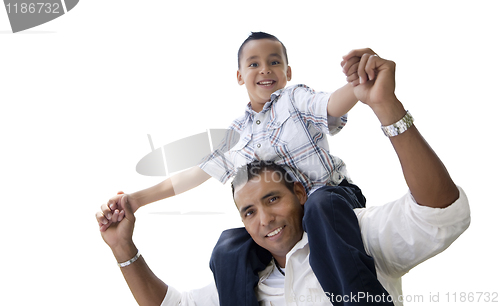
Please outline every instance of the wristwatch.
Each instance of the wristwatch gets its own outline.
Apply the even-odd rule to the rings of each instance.
[[[385,126],[381,126],[381,128],[384,133],[387,137],[391,137],[396,136],[403,133],[413,125],[414,119],[411,115],[409,111],[407,111],[404,117],[395,123],[391,125]]]

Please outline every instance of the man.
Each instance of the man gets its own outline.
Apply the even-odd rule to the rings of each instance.
[[[399,158],[410,193],[402,198],[385,205],[355,210],[361,231],[365,249],[375,260],[378,279],[389,293],[395,305],[403,305],[397,298],[402,294],[400,277],[414,266],[447,248],[468,226],[470,221],[468,203],[464,193],[453,182],[444,166],[412,123],[411,118],[395,95],[395,64],[377,56],[369,49],[351,51],[344,59],[343,66],[357,98],[372,109],[384,128]],[[311,303],[318,305],[326,305],[337,302],[354,303],[370,303],[369,297],[360,295],[346,296],[329,296],[324,292],[308,262],[308,238],[302,228],[303,203],[306,197],[298,183],[294,183],[292,189],[286,187],[277,177],[277,172],[266,170],[244,184],[235,188],[234,198],[247,230],[257,244],[270,252],[275,260],[262,272],[263,281],[256,287],[256,293],[261,301],[270,305],[304,305]],[[111,219],[112,225],[101,234],[112,250],[117,261],[122,264],[122,272],[139,305],[176,305],[180,302],[190,305],[218,305],[218,295],[214,285],[182,295],[158,279],[148,267],[132,241],[132,236],[135,218],[125,197]],[[278,279],[271,273],[285,267],[283,279]],[[284,288],[275,291],[274,281],[282,282]],[[97,219],[102,227],[104,216],[98,211]],[[387,297],[370,297],[375,302]]]

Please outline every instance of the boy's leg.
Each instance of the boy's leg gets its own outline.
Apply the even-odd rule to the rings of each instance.
[[[384,297],[383,301],[387,301],[388,293],[379,282],[377,278],[373,259],[365,252],[358,221],[353,209],[357,207],[364,207],[364,198],[357,186],[344,183],[339,186],[326,186],[319,189],[312,194],[304,205],[305,213],[303,220],[304,229],[308,234],[310,250],[310,265],[329,298],[349,296],[349,302],[334,303],[337,305],[361,305],[368,304],[358,300],[350,300],[352,296],[356,297],[359,291],[379,298]],[[394,305],[390,302],[369,303],[369,305]]]
[[[257,284],[259,279],[258,272],[264,270],[271,260],[271,254],[266,250],[256,244],[248,233],[244,228],[236,228],[224,231],[221,235],[213,251],[210,261],[210,267],[214,275],[219,295],[220,305],[223,306],[257,306],[258,302],[254,292],[254,288]]]
[[[344,180],[337,186],[332,186],[334,191],[345,198],[347,202],[352,209],[357,208],[366,208],[366,199],[362,193],[360,188],[356,185],[350,183]]]

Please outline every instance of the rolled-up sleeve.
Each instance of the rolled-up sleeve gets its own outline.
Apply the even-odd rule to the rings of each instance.
[[[417,204],[409,192],[403,197],[386,205],[370,207],[365,209],[354,209],[359,221],[362,237],[367,253],[374,258],[377,270],[392,277],[400,277],[417,265],[443,251],[467,229],[470,223],[470,210],[468,200],[463,190],[459,187],[460,197],[452,204],[445,208],[433,208]]]
[[[214,149],[212,153],[204,158],[199,164],[199,167],[212,177],[218,180],[224,184],[235,174],[235,170],[234,159],[231,155],[231,149],[239,142],[239,135],[238,131],[234,129],[234,125],[239,121],[235,120],[232,125],[227,129],[226,129],[224,138],[218,143],[214,143]]]
[[[331,93],[325,92],[317,92],[305,85],[302,84],[292,87],[291,102],[295,105],[302,115],[303,118],[316,126],[318,130],[322,131],[324,133],[332,136],[340,132],[347,122],[347,114],[341,117],[334,117],[328,116],[327,111],[328,103]]]
[[[199,289],[194,290],[187,292],[180,292],[174,288],[169,286],[167,293],[161,305],[162,306],[218,306],[219,302],[217,290],[214,281],[212,283],[206,286]]]

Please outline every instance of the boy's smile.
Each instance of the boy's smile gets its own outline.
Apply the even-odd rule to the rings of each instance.
[[[260,112],[266,102],[270,101],[270,97],[272,93],[285,87],[287,82],[291,80],[291,69],[286,61],[281,42],[268,39],[260,39],[248,42],[244,47],[242,53],[240,68],[237,72],[238,83],[241,85],[245,84],[250,100],[252,108],[255,112]]]

